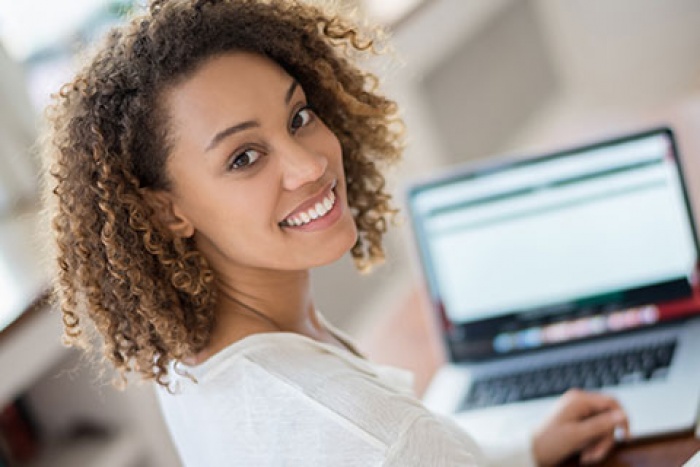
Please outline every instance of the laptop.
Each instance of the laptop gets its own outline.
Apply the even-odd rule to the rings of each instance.
[[[693,429],[700,397],[700,293],[697,234],[673,133],[668,127],[655,129],[527,159],[505,160],[477,165],[470,164],[411,184],[406,191],[409,217],[434,314],[450,361],[437,372],[423,399],[427,407],[451,416],[477,439],[484,442],[518,431],[528,432],[540,423],[560,394],[573,387],[608,393],[617,398],[628,412],[633,439]]]

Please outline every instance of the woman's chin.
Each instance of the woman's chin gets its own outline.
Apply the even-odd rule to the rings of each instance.
[[[318,245],[317,252],[323,254],[314,255],[314,264],[309,267],[319,267],[331,264],[341,259],[344,255],[348,254],[353,246],[357,243],[358,237],[358,233],[353,220],[350,228],[344,229],[343,233],[337,235],[322,245]]]

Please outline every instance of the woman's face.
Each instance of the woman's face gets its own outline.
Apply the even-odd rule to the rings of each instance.
[[[331,262],[343,255],[356,242],[357,234],[354,220],[348,208],[340,142],[308,106],[304,92],[296,81],[274,62],[261,56],[245,53],[235,53],[217,57],[207,62],[188,79],[167,92],[165,102],[173,147],[167,165],[168,176],[172,182],[172,189],[165,193],[171,209],[170,226],[181,236],[194,236],[197,246],[218,272],[237,267],[282,270],[301,270]]]

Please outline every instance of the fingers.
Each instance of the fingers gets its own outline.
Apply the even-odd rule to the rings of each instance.
[[[576,450],[586,448],[592,458],[605,455],[614,444],[620,430],[624,433],[625,438],[629,430],[629,423],[626,415],[618,401],[611,397],[603,394],[586,392],[579,390],[570,390],[562,398],[558,419],[562,422],[569,422],[574,424],[575,428],[572,432],[570,440]]]
[[[574,453],[581,452],[581,462],[592,463],[602,460],[613,447],[619,430],[626,434],[629,430],[627,416],[619,403],[611,397],[600,393],[591,393],[578,390],[570,390],[558,402],[554,412],[536,433],[533,439],[533,450],[535,457],[541,465],[554,465]]]
[[[569,418],[583,418],[600,412],[618,409],[622,409],[617,400],[607,395],[599,393],[588,392],[577,389],[571,389],[564,394],[560,400],[561,409],[560,410],[560,415]]]
[[[585,447],[582,452],[580,458],[581,463],[585,465],[594,464],[603,460],[609,453],[616,443],[617,432],[621,427],[627,434],[628,430],[628,421],[624,412],[619,409],[614,409],[594,415],[582,421],[580,425],[579,435],[577,444],[581,447]]]
[[[627,417],[622,414],[613,414],[611,418],[613,422],[617,418],[618,420],[624,417],[625,419],[615,424],[612,432],[607,432],[600,438],[589,445],[581,452],[580,459],[581,463],[585,465],[598,463],[604,459],[613,448],[617,441],[628,438],[629,432],[629,426]],[[608,422],[601,422],[600,429],[605,432],[605,427]]]
[[[618,426],[623,427],[626,431],[628,428],[628,422],[626,414],[619,409],[605,411],[589,417],[580,422],[577,432],[578,444],[579,448],[583,448],[598,439],[605,438],[610,438],[614,443],[615,437],[615,431]]]
[[[613,436],[608,436],[581,451],[580,460],[582,464],[592,464],[600,462],[608,454],[615,444],[615,440]]]

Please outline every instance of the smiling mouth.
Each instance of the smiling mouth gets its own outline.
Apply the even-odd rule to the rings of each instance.
[[[331,211],[337,200],[333,187],[325,197],[310,208],[300,213],[288,217],[279,223],[280,226],[287,227],[296,227],[305,225],[324,217]]]

